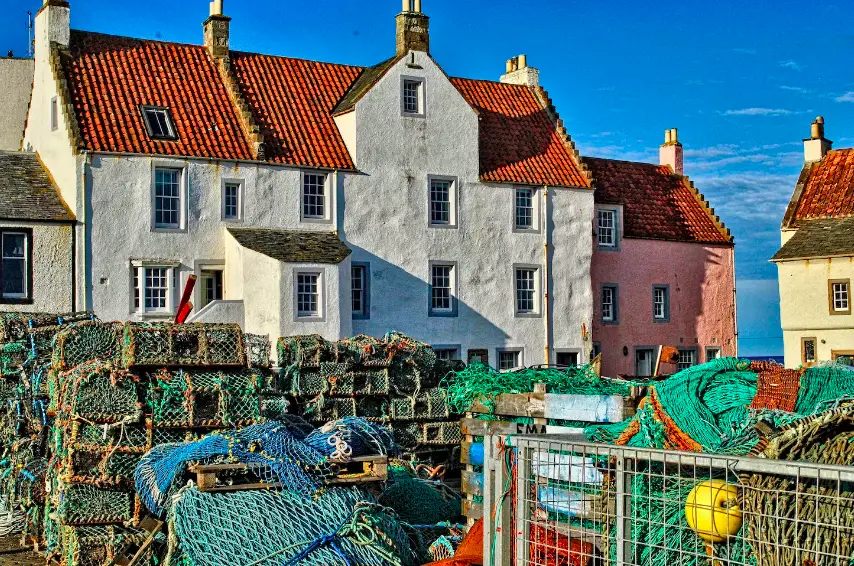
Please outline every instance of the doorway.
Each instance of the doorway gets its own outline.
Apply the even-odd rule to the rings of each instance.
[[[637,348],[635,351],[635,376],[640,377],[647,377],[652,376],[654,365],[654,350],[650,348]]]

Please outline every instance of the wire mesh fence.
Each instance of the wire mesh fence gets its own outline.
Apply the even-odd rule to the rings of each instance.
[[[554,565],[725,566],[846,566],[854,563],[854,467],[745,457],[718,456],[593,444],[570,437],[492,437],[486,437],[484,479],[485,565],[548,566]]]

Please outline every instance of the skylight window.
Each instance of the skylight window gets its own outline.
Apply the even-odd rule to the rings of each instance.
[[[177,140],[177,135],[171,114],[168,108],[149,106],[142,106],[142,112],[149,137],[156,140]]]

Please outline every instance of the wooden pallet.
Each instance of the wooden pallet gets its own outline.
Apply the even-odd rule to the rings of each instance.
[[[108,566],[135,566],[150,548],[154,544],[156,535],[163,530],[165,523],[153,517],[149,516],[141,521],[139,526],[150,534],[148,536],[142,544],[126,544],[116,552],[115,556],[108,564]]]
[[[268,489],[279,489],[286,487],[279,483],[271,483],[259,481],[252,481],[258,479],[254,471],[265,467],[261,465],[229,464],[218,464],[216,465],[196,465],[191,467],[190,471],[196,474],[196,481],[199,491],[206,492],[229,492]],[[387,481],[388,475],[388,456],[366,456],[353,458],[346,460],[328,460],[336,469],[334,476],[326,480],[326,485],[360,484]],[[233,483],[228,484],[224,481],[226,477]]]

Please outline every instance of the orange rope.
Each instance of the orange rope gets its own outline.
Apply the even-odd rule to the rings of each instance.
[[[658,398],[655,388],[650,388],[649,401],[652,405],[655,417],[661,422],[664,427],[666,434],[666,448],[685,451],[702,452],[702,447],[688,435],[679,428],[675,422],[665,411]]]

